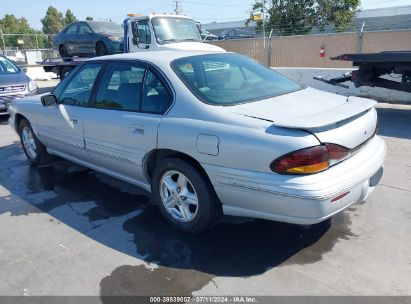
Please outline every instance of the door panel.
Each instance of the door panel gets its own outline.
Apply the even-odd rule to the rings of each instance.
[[[145,182],[145,178],[143,174],[143,161],[146,154],[157,147],[157,132],[162,115],[165,111],[164,106],[170,99],[160,82],[156,80],[155,75],[148,71],[144,63],[114,62],[107,64],[100,82],[93,105],[95,110],[88,112],[88,117],[84,117],[84,135],[86,146],[86,150],[94,163],[104,168],[112,170],[125,176]],[[142,113],[143,106],[151,113]],[[160,100],[164,98],[167,101]]]
[[[86,149],[93,163],[131,178],[144,181],[142,166],[144,157],[149,151],[156,148],[157,144],[157,132],[160,116],[156,115],[101,109],[92,109],[84,120],[84,136],[86,144]]]
[[[46,146],[85,161],[90,161],[87,153],[85,149],[83,126],[84,117],[91,109],[87,108],[95,80],[102,66],[100,63],[91,63],[84,65],[71,75],[69,79],[62,82],[63,88],[57,87],[53,92],[58,95],[59,104],[45,108],[44,114],[39,119],[39,138]]]
[[[84,147],[83,130],[82,122],[83,112],[83,108],[61,104],[53,107],[48,107],[43,117],[41,117],[41,122],[39,125],[39,138],[46,146],[86,161],[90,161]]]
[[[154,38],[151,33],[151,29],[147,20],[130,20],[128,24],[128,37],[127,37],[129,44],[130,52],[136,52],[147,51],[147,49],[155,50],[155,43],[152,43]],[[137,38],[140,40],[138,45],[135,44]]]
[[[63,43],[66,47],[67,51],[68,51],[69,55],[74,55],[78,53],[77,49],[78,45],[77,40],[77,34],[78,24],[76,23],[74,23],[66,30],[64,35],[63,38]]]
[[[96,38],[96,34],[93,33],[89,26],[85,23],[81,23],[79,26],[78,34],[77,38],[78,42],[78,50],[81,54],[85,54],[89,55],[95,53]]]

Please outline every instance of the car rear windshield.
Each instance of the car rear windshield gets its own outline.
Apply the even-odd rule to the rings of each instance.
[[[123,35],[123,28],[119,25],[115,23],[111,22],[90,22],[89,25],[95,33],[104,34],[118,35],[119,36]]]
[[[19,70],[17,66],[12,62],[6,58],[4,57],[0,57],[0,74],[4,74],[17,73]]]
[[[270,69],[245,56],[229,53],[224,54],[211,54],[188,57],[178,59],[172,62],[172,67],[179,77],[194,94],[201,100],[206,103],[214,105],[233,105],[260,100],[288,93],[302,89],[300,85]]]

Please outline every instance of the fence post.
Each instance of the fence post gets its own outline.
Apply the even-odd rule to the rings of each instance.
[[[363,34],[365,26],[365,21],[364,21],[361,28],[358,36],[357,47],[357,53],[362,53],[363,38]]]
[[[267,57],[268,55],[267,62],[267,66],[270,67],[271,67],[271,63],[272,47],[272,40],[269,36],[268,42],[267,40],[268,44]]]
[[[3,34],[1,27],[0,28],[0,35],[2,43],[3,52],[3,56],[5,53],[5,42]]]
[[[35,36],[37,49],[37,53],[39,50],[39,46],[38,35],[36,31]]]
[[[271,29],[271,30],[268,37],[268,45],[269,43],[267,54],[268,58],[267,59],[267,66],[270,67],[271,67],[271,63],[272,49],[272,40],[271,36],[272,38],[273,29]]]

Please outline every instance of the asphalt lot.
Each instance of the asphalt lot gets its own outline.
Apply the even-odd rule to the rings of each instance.
[[[411,295],[411,106],[380,104],[378,108],[380,120],[380,133],[387,142],[389,150],[382,181],[366,203],[356,205],[327,222],[308,228],[267,221],[227,218],[210,230],[200,235],[192,236],[176,232],[167,225],[151,202],[150,196],[141,189],[64,161],[42,168],[29,167],[15,133],[8,127],[6,118],[0,118],[0,274],[0,295],[240,295]],[[38,82],[44,87],[52,87],[55,82]]]

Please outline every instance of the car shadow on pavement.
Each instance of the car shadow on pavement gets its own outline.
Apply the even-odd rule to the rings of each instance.
[[[2,114],[1,116],[0,114],[0,125],[7,125],[8,123],[8,117],[10,117],[6,114]]]
[[[384,136],[399,138],[407,139],[411,139],[411,109],[385,108],[379,108],[377,109],[379,121],[379,129],[378,134]]]
[[[185,234],[175,230],[168,225],[152,202],[149,194],[141,189],[65,161],[59,161],[51,165],[40,168],[29,166],[19,145],[12,145],[0,148],[0,184],[11,193],[9,199],[3,200],[0,214],[7,212],[12,216],[23,216],[33,213],[46,213],[60,222],[109,247],[146,262],[138,266],[122,265],[101,281],[101,295],[127,295],[168,294],[189,295],[207,284],[216,276],[231,277],[246,277],[262,274],[275,267],[288,264],[304,264],[318,262],[325,253],[329,252],[339,240],[352,237],[349,227],[351,222],[347,213],[339,214],[331,220],[309,227],[305,227],[271,221],[242,219],[227,217],[209,230],[197,235]],[[17,201],[22,201],[32,207],[15,207]]]

